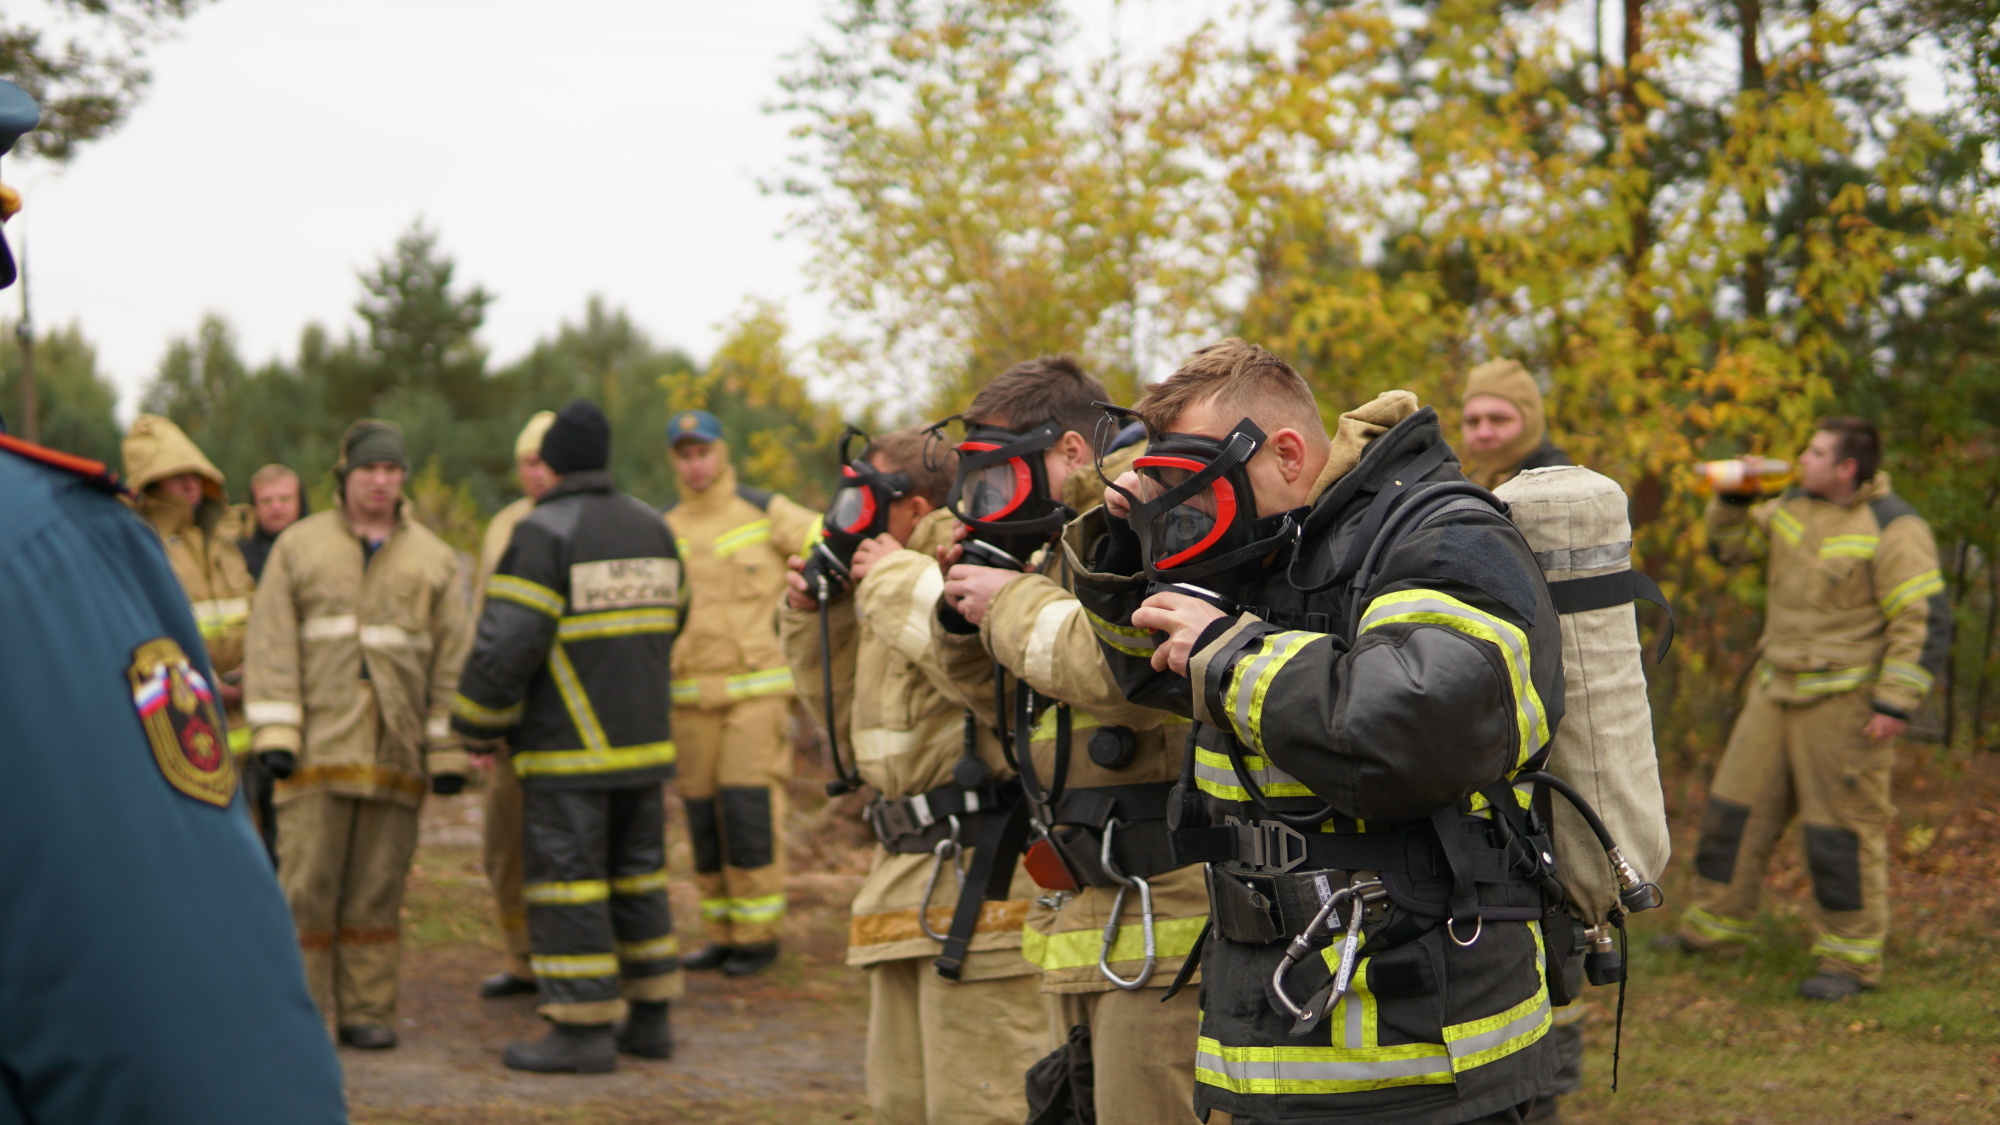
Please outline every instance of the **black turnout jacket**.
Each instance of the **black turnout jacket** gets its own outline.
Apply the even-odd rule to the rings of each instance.
[[[1436,823],[1483,835],[1488,792],[1510,798],[1509,776],[1542,761],[1564,706],[1559,621],[1534,556],[1495,501],[1462,496],[1402,533],[1365,585],[1350,595],[1352,565],[1380,535],[1385,491],[1417,506],[1430,485],[1467,487],[1431,408],[1394,423],[1303,511],[1299,552],[1283,551],[1239,585],[1240,610],[1205,629],[1185,677],[1150,667],[1158,636],[1130,626],[1130,615],[1147,594],[1134,536],[1100,509],[1074,522],[1064,540],[1083,573],[1076,586],[1114,674],[1132,700],[1187,715],[1200,723],[1192,767],[1208,825],[1260,825],[1275,847],[1284,830],[1258,810],[1245,786],[1254,783],[1267,809],[1295,815],[1330,806],[1332,815],[1302,830],[1322,857],[1332,833],[1362,843],[1401,833],[1409,860],[1403,888],[1450,886]],[[1537,1095],[1550,1069],[1542,1041],[1552,1016],[1536,888],[1480,885],[1483,931],[1469,946],[1446,940],[1443,920],[1406,895],[1369,924],[1354,989],[1321,1024],[1301,1034],[1267,1002],[1267,986],[1285,944],[1227,940],[1218,929],[1205,946],[1196,1107],[1231,1112],[1241,1121],[1338,1119],[1444,1125],[1503,1110]],[[1338,946],[1304,961],[1290,980],[1301,1000],[1331,982]],[[1321,859],[1305,866],[1375,869],[1376,861]],[[1211,892],[1224,872],[1247,869],[1238,859],[1211,864]]]
[[[453,709],[453,729],[478,739],[507,739],[513,768],[524,785],[554,788],[614,788],[657,783],[673,776],[676,754],[670,731],[669,663],[687,599],[684,576],[671,534],[657,511],[636,498],[615,491],[608,472],[569,473],[539,499],[533,511],[520,522],[490,581],[473,651],[464,667]]]

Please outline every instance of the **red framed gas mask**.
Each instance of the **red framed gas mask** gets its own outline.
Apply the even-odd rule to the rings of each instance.
[[[1031,553],[1050,542],[1075,513],[1052,496],[1043,455],[1063,433],[1055,423],[1048,422],[1023,432],[966,424],[967,434],[956,447],[959,457],[957,472],[945,506],[972,531],[964,543],[967,562],[1023,571]],[[944,426],[957,419],[948,418],[931,427],[940,437]]]
[[[913,485],[906,472],[883,473],[864,458],[849,458],[852,440],[860,438],[866,447],[867,435],[850,426],[840,437],[839,456],[843,462],[840,480],[822,520],[822,533],[812,546],[805,572],[809,587],[818,591],[824,578],[826,599],[843,591],[851,582],[850,565],[860,542],[888,532],[890,504],[912,492]]]

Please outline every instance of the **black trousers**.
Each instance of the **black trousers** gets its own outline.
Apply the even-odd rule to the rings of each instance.
[[[544,1015],[559,1023],[602,1023],[614,1018],[618,999],[663,1000],[678,992],[678,952],[666,890],[664,802],[659,784],[617,789],[549,789],[524,785],[524,871],[532,965],[541,989]]]

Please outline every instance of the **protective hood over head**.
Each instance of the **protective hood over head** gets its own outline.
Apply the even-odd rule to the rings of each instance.
[[[849,450],[854,439],[867,440],[867,435],[849,426],[840,439],[841,478],[821,523],[821,534],[813,543],[804,573],[810,590],[823,599],[831,599],[851,584],[850,564],[859,543],[889,531],[889,505],[912,492],[913,484],[906,472],[882,472],[864,457],[849,458]]]
[[[542,442],[556,418],[556,413],[544,410],[535,413],[526,424],[518,436],[514,448],[514,455],[517,460],[532,455],[540,458]]]
[[[1512,441],[1491,453],[1479,454],[1467,449],[1464,454],[1469,478],[1490,488],[1492,477],[1513,469],[1543,442],[1546,435],[1545,404],[1539,385],[1525,367],[1515,360],[1499,359],[1476,366],[1468,373],[1462,406],[1478,396],[1493,396],[1507,401],[1520,411],[1523,419],[1522,432]]]
[[[182,473],[193,472],[203,477],[203,492],[212,499],[223,501],[224,476],[181,429],[169,419],[155,414],[141,414],[135,419],[121,445],[126,479],[135,491],[142,491],[151,485]]]
[[[1022,432],[964,422],[967,435],[956,447],[960,463],[945,506],[972,531],[964,545],[968,562],[1023,571],[1030,555],[1051,541],[1075,513],[1053,496],[1043,455],[1064,433],[1053,420]],[[931,428],[938,433],[954,419],[945,419]]]

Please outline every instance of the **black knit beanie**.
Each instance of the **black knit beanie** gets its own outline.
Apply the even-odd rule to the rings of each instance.
[[[610,453],[610,428],[607,418],[597,405],[586,399],[577,398],[560,410],[542,441],[541,455],[548,468],[560,475],[604,469],[608,466]]]

